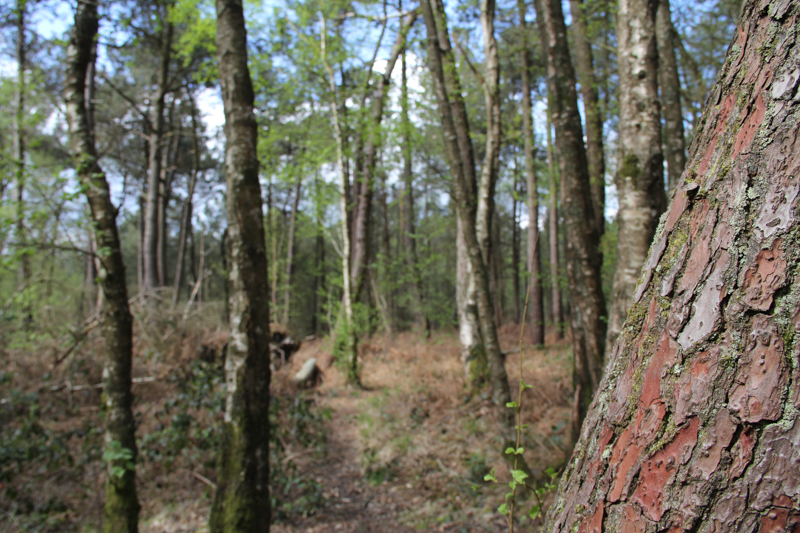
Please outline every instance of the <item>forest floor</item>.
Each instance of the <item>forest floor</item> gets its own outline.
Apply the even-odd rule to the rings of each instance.
[[[451,531],[490,532],[507,530],[505,519],[496,510],[503,500],[504,487],[483,482],[483,477],[493,467],[499,480],[509,478],[503,458],[504,440],[487,393],[466,397],[456,333],[440,332],[426,340],[410,332],[366,339],[360,345],[362,389],[347,388],[342,373],[331,362],[329,339],[307,341],[273,377],[274,424],[273,493],[276,532],[354,532]],[[100,382],[99,362],[91,356],[98,340],[80,355],[48,373],[48,361],[13,356],[0,379],[0,422],[17,428],[13,435],[5,431],[0,448],[0,527],[1,531],[93,531],[101,523],[103,483],[100,392],[80,384]],[[140,457],[136,468],[141,505],[140,532],[205,532],[214,484],[215,428],[220,421],[221,377],[218,348],[224,343],[224,334],[208,330],[178,335],[179,341],[138,342],[134,374]],[[544,481],[544,469],[562,467],[568,452],[571,387],[571,351],[564,341],[539,349],[522,346],[522,369],[528,389],[523,404],[525,458],[538,481]],[[319,386],[298,391],[290,379],[311,356],[325,369]],[[512,324],[501,329],[502,349],[514,352],[520,330]],[[505,359],[514,396],[517,390],[519,353],[511,353]],[[40,436],[16,442],[27,431]],[[25,452],[30,460],[8,458]],[[528,521],[525,529],[539,529]]]

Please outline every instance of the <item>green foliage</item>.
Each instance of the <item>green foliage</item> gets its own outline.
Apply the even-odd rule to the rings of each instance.
[[[134,455],[133,450],[123,447],[119,441],[110,441],[101,459],[110,466],[110,476],[122,479],[127,471],[135,471],[135,465],[133,461]]]
[[[19,473],[36,465],[42,471],[51,470],[63,465],[72,465],[74,461],[65,443],[69,436],[47,429],[42,423],[42,414],[38,395],[24,393],[16,389],[11,389],[5,403],[0,408],[0,483],[10,481]],[[0,375],[0,383],[10,383],[12,375],[3,371]]]
[[[270,418],[272,430],[270,437],[270,476],[272,507],[276,519],[281,520],[300,515],[306,517],[314,514],[322,502],[322,487],[318,482],[303,475],[288,455],[283,443],[289,442],[298,444],[312,450],[317,454],[323,453],[326,441],[323,422],[331,419],[330,409],[319,410],[315,407],[314,400],[301,394],[292,398],[273,397],[270,406]]]

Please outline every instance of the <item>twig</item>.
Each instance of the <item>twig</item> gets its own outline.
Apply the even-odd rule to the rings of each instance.
[[[191,471],[191,475],[197,479],[204,483],[210,487],[216,490],[217,486],[216,484],[204,476],[194,471]]]
[[[467,52],[462,47],[457,34],[453,32],[453,38],[456,45],[459,50],[473,73],[476,77],[483,88],[486,89],[487,87],[486,83],[483,77],[476,68],[471,61]]]
[[[309,449],[307,450],[291,453],[281,460],[281,464],[286,465],[290,461],[298,457],[312,453],[316,450],[313,449]]]
[[[395,18],[400,18],[410,14],[418,9],[403,11],[389,15],[387,14],[382,17],[378,16],[362,14],[351,12],[345,13],[337,17],[332,18],[337,21],[344,20],[350,18],[361,18],[377,22],[383,22]]]
[[[72,344],[64,351],[60,355],[56,356],[53,364],[50,370],[54,369],[70,356],[74,351],[85,339],[90,331],[96,327],[101,323],[100,317],[97,313],[87,321],[77,332],[69,331],[73,338]]]

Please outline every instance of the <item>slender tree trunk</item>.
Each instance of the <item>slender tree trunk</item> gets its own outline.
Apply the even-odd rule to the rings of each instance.
[[[391,283],[391,277],[394,271],[392,263],[389,204],[388,200],[389,192],[388,177],[386,171],[381,171],[382,191],[381,197],[382,211],[382,259],[386,280],[385,297],[386,318],[390,333],[394,325],[394,310],[393,283]]]
[[[558,196],[559,186],[555,162],[555,149],[552,138],[552,127],[551,114],[548,108],[547,137],[548,146],[547,157],[549,180],[548,213],[549,254],[550,270],[552,323],[555,329],[555,340],[563,339],[564,321],[560,282],[560,259],[558,229]]]
[[[461,217],[457,217],[456,251],[457,255],[457,274],[456,295],[459,330],[459,338],[461,345],[461,359],[465,374],[468,389],[472,392],[481,388],[484,384],[489,382],[489,370],[480,329],[476,299],[475,278],[467,249]]]
[[[189,267],[192,275],[193,284],[197,283],[198,277],[198,271],[196,267],[195,240],[194,234],[195,234],[193,229],[189,232],[190,246],[189,254],[190,256],[190,263]],[[187,283],[187,300],[191,290]]]
[[[295,192],[288,232],[287,257],[285,274],[284,307],[283,324],[288,327],[290,318],[290,300],[292,271],[293,267],[294,243],[294,237],[296,221],[301,192],[302,178],[298,177],[295,187]]]
[[[518,215],[519,207],[522,203],[517,200],[519,193],[517,159],[515,154],[514,161],[514,180],[513,187],[514,193],[512,201],[513,224],[512,227],[512,265],[514,298],[515,324],[519,324],[521,319],[520,298],[520,262],[521,258],[520,227]]]
[[[16,13],[17,38],[16,43],[17,79],[15,94],[15,112],[13,124],[13,133],[12,146],[15,169],[17,199],[16,204],[16,233],[15,238],[18,243],[18,248],[23,251],[19,255],[18,285],[22,286],[30,280],[31,272],[30,258],[24,250],[27,240],[27,230],[25,222],[25,197],[24,193],[26,184],[25,143],[24,125],[25,117],[25,70],[27,66],[26,52],[25,17],[27,10],[27,0],[17,0]]]
[[[670,5],[669,0],[659,0],[656,18],[656,35],[658,46],[658,79],[661,92],[661,106],[664,119],[663,137],[668,178],[668,188],[670,193],[675,189],[682,174],[686,163],[683,117],[681,102],[681,87],[675,50],[675,41],[676,31],[672,23]]]
[[[548,89],[548,107],[551,111],[556,135],[555,144],[558,156],[559,173],[564,193],[562,208],[565,229],[567,268],[572,306],[570,316],[573,334],[575,402],[577,409],[573,416],[573,438],[577,437],[577,430],[584,417],[602,375],[603,352],[606,329],[605,317],[606,311],[600,278],[600,261],[598,253],[599,236],[596,226],[586,222],[594,219],[590,180],[575,87],[575,77],[569,54],[564,19],[560,0],[536,0],[539,29],[547,67]]]
[[[199,128],[197,122],[197,112],[193,96],[189,93],[191,109],[193,165],[188,184],[187,194],[182,211],[180,232],[178,242],[172,309],[176,308],[185,277],[185,255],[188,237],[192,232],[193,198],[195,188],[200,167],[200,159]]]
[[[216,0],[217,19],[216,30],[217,60],[225,116],[227,203],[228,221],[226,249],[228,261],[228,307],[230,331],[225,367],[227,390],[225,414],[217,465],[217,488],[210,516],[210,531],[214,533],[269,532],[271,517],[269,487],[269,405],[270,397],[269,338],[269,290],[262,198],[258,177],[257,134],[258,127],[254,112],[254,93],[247,61],[247,39],[242,0]]]
[[[178,165],[180,154],[179,150],[182,131],[180,119],[175,127],[175,110],[176,102],[173,97],[169,112],[169,130],[171,142],[167,145],[167,149],[163,155],[163,160],[161,172],[159,197],[158,202],[159,219],[158,238],[158,266],[160,285],[164,286],[168,285],[168,256],[169,238],[168,215],[169,205],[172,199],[173,185],[176,169]]]
[[[405,17],[392,50],[384,73],[378,81],[377,86],[372,96],[370,118],[365,137],[366,141],[363,145],[363,160],[360,165],[361,175],[358,205],[353,222],[353,255],[351,269],[353,296],[357,301],[364,286],[364,276],[369,255],[370,231],[370,215],[378,155],[381,142],[381,124],[384,113],[384,108],[392,73],[399,57],[406,44],[406,37],[417,16],[416,10]]]
[[[474,390],[484,382],[483,376],[489,376],[487,348],[483,336],[483,328],[491,326],[496,332],[493,309],[484,322],[480,314],[478,290],[487,290],[486,300],[491,304],[488,274],[488,265],[481,256],[483,265],[477,272],[472,261],[467,234],[474,231],[475,221],[469,210],[474,209],[477,198],[477,179],[474,153],[465,103],[449,37],[443,3],[438,0],[429,0],[432,15],[430,22],[426,19],[429,55],[432,49],[431,39],[435,38],[434,49],[437,55],[431,61],[431,73],[435,68],[433,61],[440,63],[442,70],[442,88],[450,109],[439,111],[450,115],[453,126],[457,151],[447,156],[454,176],[456,171],[463,175],[463,191],[470,206],[464,207],[452,192],[457,217],[466,216],[470,222],[461,226],[457,246],[462,245],[457,254],[470,265],[457,268],[457,285],[468,291],[467,297],[460,300],[460,305],[475,306],[458,310],[460,316],[469,317],[469,313],[473,313],[481,335],[462,335],[462,356],[465,360],[467,387]],[[441,116],[443,135],[448,135],[449,122],[447,117]],[[486,274],[486,284],[475,278],[481,270]],[[423,1],[421,5],[424,15],[426,7]],[[450,160],[451,155],[457,157],[458,161]],[[471,325],[467,324],[460,329],[469,329]],[[481,342],[481,347],[475,346],[475,342]]]
[[[357,350],[357,339],[355,335],[353,320],[353,298],[350,273],[351,269],[350,261],[351,251],[349,217],[349,179],[346,173],[344,153],[345,143],[339,115],[338,94],[335,78],[335,74],[327,59],[326,52],[326,43],[327,33],[324,17],[321,21],[321,53],[323,65],[328,75],[329,88],[331,101],[331,108],[337,151],[337,170],[339,186],[339,195],[342,241],[342,265],[343,287],[344,327],[338,332],[340,336],[344,337],[343,341],[338,341],[347,360],[347,382],[353,385],[359,385]]]
[[[144,231],[145,223],[146,201],[144,194],[139,194],[138,199],[137,224],[137,291],[140,295],[144,293],[144,281],[145,277],[144,256]]]
[[[631,297],[636,286],[661,214],[666,207],[661,139],[661,125],[658,94],[658,57],[655,32],[656,4],[655,0],[621,0],[619,4],[618,21],[620,96],[619,166],[615,180],[619,199],[617,253],[617,260],[609,314],[606,353],[610,352],[625,320]]]
[[[583,426],[582,433],[549,515],[545,531],[796,531],[800,517],[796,503],[800,457],[800,397],[797,342],[800,280],[796,274],[799,217],[794,209],[800,189],[799,156],[800,123],[790,118],[799,113],[798,80],[796,73],[800,50],[797,44],[769,47],[755,45],[766,42],[794,42],[799,5],[791,2],[770,5],[750,0],[744,4],[742,21],[716,85],[711,91],[690,151],[689,176],[679,182],[674,199],[652,245],[624,327],[610,356],[609,370]]]
[[[311,329],[314,334],[318,333],[321,330],[319,322],[319,315],[322,309],[319,300],[319,295],[324,292],[325,284],[324,232],[323,222],[324,210],[323,210],[319,176],[318,171],[314,179],[314,198],[316,205],[316,214],[317,224],[315,242],[314,292],[312,296],[312,307],[313,311]]]
[[[428,58],[435,89],[447,157],[452,175],[453,198],[456,204],[470,266],[475,277],[477,313],[491,380],[493,402],[502,409],[501,418],[504,424],[512,425],[510,410],[505,407],[510,400],[509,384],[499,343],[489,288],[489,274],[478,236],[476,225],[477,211],[474,174],[474,162],[465,107],[455,69],[455,64],[449,40],[443,3],[439,0],[422,0],[421,5],[427,29]]]
[[[594,61],[586,15],[586,5],[584,0],[570,0],[573,36],[577,72],[584,104],[587,159],[592,192],[594,219],[598,234],[603,236],[605,223],[605,164],[603,146],[603,119],[599,100]]]
[[[531,341],[532,345],[544,345],[544,319],[543,294],[541,280],[538,216],[539,211],[538,188],[538,181],[535,169],[535,156],[530,75],[530,64],[527,39],[528,34],[526,16],[526,8],[524,0],[518,0],[517,4],[520,20],[520,26],[523,32],[523,47],[520,53],[520,65],[522,76],[522,110],[526,176],[528,217],[528,264],[530,292],[529,309]]]
[[[88,316],[92,315],[96,312],[98,271],[96,267],[95,258],[96,248],[94,234],[90,225],[87,229],[87,244],[88,252],[85,258],[85,298],[87,306]],[[83,306],[83,298],[80,305]],[[87,74],[88,78],[91,74]],[[89,216],[92,216],[90,211]]]
[[[478,197],[476,219],[476,231],[484,261],[489,266],[491,258],[492,223],[494,218],[494,200],[499,164],[501,125],[499,85],[499,59],[496,40],[494,34],[495,0],[481,0],[481,13],[480,17],[484,44],[485,66],[483,80],[485,103],[487,114],[487,126],[484,163],[478,185]]]
[[[103,313],[103,333],[106,353],[104,371],[105,447],[117,457],[106,462],[106,482],[104,512],[104,531],[110,533],[136,533],[140,508],[137,497],[134,467],[137,453],[131,389],[132,343],[132,317],[129,310],[125,271],[116,222],[117,208],[112,204],[106,176],[98,163],[98,157],[88,125],[85,96],[89,65],[92,60],[92,45],[96,38],[98,26],[97,3],[78,3],[75,14],[75,23],[71,32],[66,54],[65,100],[71,147],[76,172],[84,188],[92,215],[99,260],[98,274],[105,298]]]
[[[412,167],[413,152],[411,139],[412,127],[409,116],[409,105],[406,54],[405,47],[401,55],[401,116],[403,168],[402,175],[404,187],[403,194],[400,199],[402,204],[401,215],[403,219],[402,229],[404,246],[406,252],[407,268],[410,273],[412,281],[411,286],[415,306],[414,313],[417,325],[427,336],[430,332],[430,325],[423,296],[424,292],[419,267],[415,235],[415,200]]]
[[[162,148],[164,132],[164,117],[165,97],[169,89],[167,86],[171,56],[173,29],[172,24],[165,20],[161,36],[161,53],[159,79],[155,97],[153,124],[153,130],[150,134],[149,145],[148,185],[144,237],[144,275],[145,291],[152,291],[160,286],[158,253],[159,215],[159,197],[162,160]]]
[[[492,230],[494,234],[490,251],[490,259],[492,263],[493,281],[495,290],[494,293],[495,323],[499,329],[505,321],[505,316],[504,312],[505,304],[505,297],[503,269],[503,263],[502,259],[503,255],[501,235],[501,218],[496,211]]]

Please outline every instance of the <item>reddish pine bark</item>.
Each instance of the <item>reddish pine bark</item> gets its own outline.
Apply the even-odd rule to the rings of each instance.
[[[800,21],[800,4],[786,0],[774,2],[750,0],[744,5],[742,22],[697,130],[687,170],[652,246],[626,322],[611,355],[609,368],[583,425],[581,435],[548,518],[547,532],[588,531],[796,531],[800,523],[797,500],[800,483],[800,385],[798,343],[800,280],[796,266],[800,257],[797,207],[800,194],[800,124],[795,119],[799,111],[800,48],[794,31]]]

